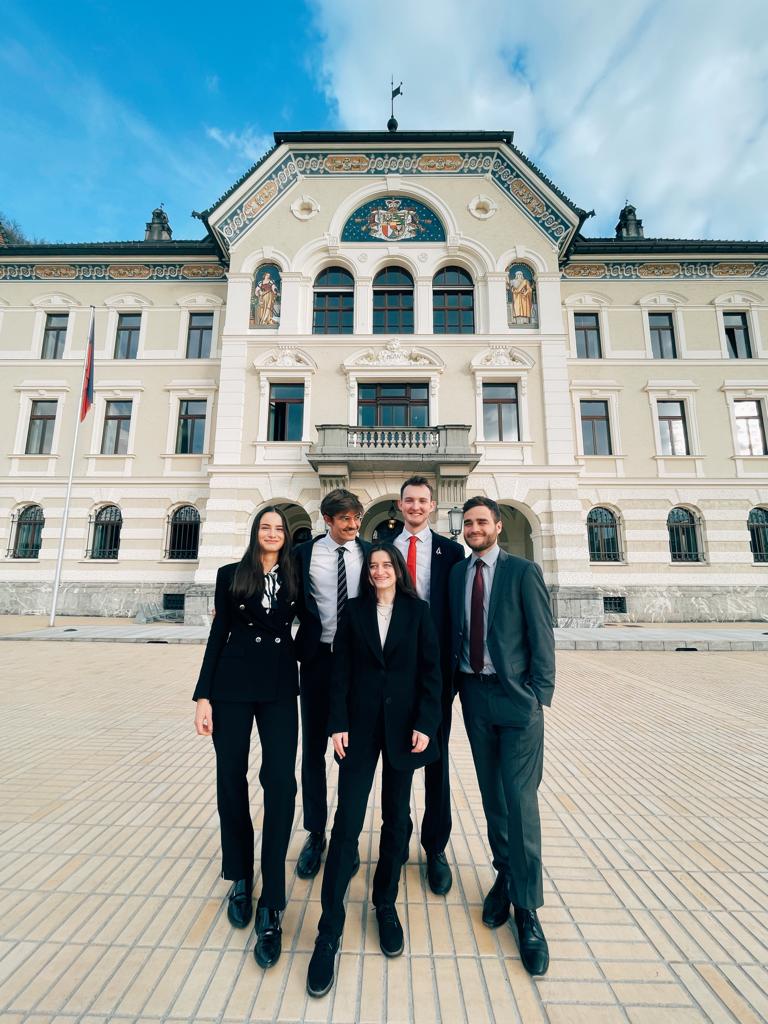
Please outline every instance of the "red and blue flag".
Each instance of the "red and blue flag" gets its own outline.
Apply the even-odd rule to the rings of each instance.
[[[80,421],[82,422],[93,404],[94,396],[94,317],[92,313],[91,317],[87,348],[86,352],[84,372],[80,412]]]

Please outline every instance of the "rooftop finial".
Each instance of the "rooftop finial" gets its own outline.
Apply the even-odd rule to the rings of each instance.
[[[620,212],[618,222],[615,229],[617,239],[635,239],[644,237],[642,220],[637,217],[635,206],[630,203],[627,198],[624,208]]]
[[[391,116],[387,124],[387,127],[390,132],[396,132],[398,128],[398,123],[394,116],[394,98],[402,94],[402,80],[397,87],[394,87],[394,80],[392,76],[391,81]]]

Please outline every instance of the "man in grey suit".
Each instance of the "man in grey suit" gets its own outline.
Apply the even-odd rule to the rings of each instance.
[[[483,904],[483,923],[497,928],[508,920],[512,903],[522,962],[531,975],[545,974],[549,964],[548,946],[536,910],[543,905],[540,823],[537,792],[542,776],[544,727],[542,705],[551,705],[555,675],[554,634],[548,593],[538,564],[506,553],[497,546],[502,526],[499,506],[491,498],[475,497],[464,503],[464,539],[473,554],[453,568],[450,579],[452,638],[452,663],[476,770],[497,877]]]

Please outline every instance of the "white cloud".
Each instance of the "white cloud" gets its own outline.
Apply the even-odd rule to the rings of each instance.
[[[252,163],[261,158],[274,143],[272,136],[259,132],[251,126],[247,126],[239,132],[225,131],[215,126],[209,126],[205,128],[206,136],[239,157],[243,157]]]
[[[424,0],[409,7],[405,17],[393,19],[391,7],[367,0],[314,0],[317,23],[323,34],[317,74],[342,128],[384,129],[389,113],[389,74],[403,80],[404,97],[395,104],[401,129],[514,129],[516,144],[580,206],[595,208],[598,216],[585,227],[592,234],[612,234],[618,212],[627,197],[637,206],[648,235],[675,237],[768,238],[768,207],[764,199],[768,161],[768,4],[761,0],[734,0],[726,7],[711,0],[621,0],[554,0],[536,5],[500,0],[478,0],[470,5],[454,0]]]

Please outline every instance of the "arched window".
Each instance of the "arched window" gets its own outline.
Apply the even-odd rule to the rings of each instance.
[[[671,559],[674,562],[685,562],[702,561],[702,555],[700,549],[696,518],[690,510],[679,507],[671,509],[667,521]]]
[[[16,518],[16,529],[11,553],[13,558],[38,559],[41,544],[42,529],[45,523],[43,509],[37,505],[30,505],[20,510]]]
[[[594,562],[617,561],[622,561],[618,524],[615,514],[609,509],[602,507],[595,507],[588,513],[587,520],[588,541],[590,560]]]
[[[373,282],[373,334],[414,334],[414,280],[408,272],[398,267],[387,267],[377,274]]]
[[[166,554],[169,559],[197,559],[199,544],[200,516],[198,511],[195,507],[187,505],[178,508],[168,517],[168,541]]]
[[[433,279],[433,333],[438,334],[473,334],[475,329],[474,318],[474,288],[472,279],[468,272],[458,267],[446,267],[436,273]]]
[[[88,557],[95,559],[117,559],[119,551],[122,516],[120,509],[113,505],[107,505],[98,510],[91,520],[92,534],[92,542]]]
[[[313,325],[312,330],[314,334],[352,334],[354,327],[354,278],[350,272],[341,267],[332,267],[321,271],[315,279],[313,301]]]
[[[748,525],[750,536],[750,544],[754,562],[768,562],[768,508],[756,507],[749,512]]]

